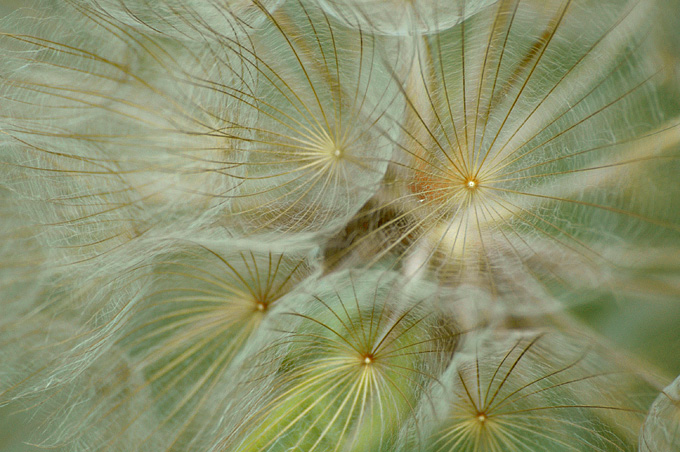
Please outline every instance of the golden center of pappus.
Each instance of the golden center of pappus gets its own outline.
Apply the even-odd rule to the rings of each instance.
[[[362,359],[362,363],[365,365],[369,365],[373,363],[374,361],[374,357],[370,354],[366,354],[368,355],[363,355]]]
[[[326,137],[316,142],[313,148],[313,152],[317,154],[317,156],[336,161],[346,158],[346,150],[343,142],[330,137]]]
[[[476,416],[477,421],[481,424],[483,424],[488,420],[488,416],[484,413],[478,413],[477,418]]]
[[[475,178],[466,178],[464,181],[464,185],[466,189],[470,190],[474,190],[478,188],[479,186],[479,181]]]
[[[255,308],[257,312],[262,312],[266,311],[267,307],[266,303],[262,302],[256,302]]]

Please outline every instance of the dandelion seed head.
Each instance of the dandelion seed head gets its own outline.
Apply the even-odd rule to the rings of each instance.
[[[268,26],[251,38],[257,57],[252,57],[249,45],[244,44],[244,69],[258,75],[258,83],[250,87],[253,92],[244,98],[243,92],[234,93],[235,102],[244,113],[229,130],[245,151],[247,176],[230,195],[230,220],[250,231],[302,232],[327,233],[340,228],[377,191],[393,148],[384,130],[388,111],[398,108],[401,101],[396,94],[397,86],[375,57],[378,39],[347,30],[339,31],[320,8],[309,8],[299,1],[292,0],[267,16]],[[316,36],[315,45],[310,46],[304,39],[290,39],[290,36]]]
[[[680,450],[680,385],[651,388],[594,346],[556,335],[549,340],[529,328],[573,325],[563,302],[596,288],[598,299],[609,300],[615,281],[647,302],[648,287],[677,299],[676,259],[680,218],[672,208],[680,193],[674,184],[680,147],[677,96],[666,95],[649,42],[650,0],[68,0],[14,24],[21,11],[1,20],[0,113],[0,231],[2,235],[0,347],[0,403],[29,394],[52,412],[54,440],[42,445],[74,450],[374,451],[627,450]],[[445,294],[446,316],[420,290],[417,303],[396,280],[431,284]],[[611,263],[662,269],[664,283],[641,270],[616,280]],[[288,245],[263,251],[254,238],[261,232]],[[309,274],[347,242],[353,251]],[[290,249],[306,239],[319,247],[314,256]],[[661,259],[646,251],[646,236],[665,249]],[[1,392],[44,363],[13,391]],[[423,436],[425,444],[411,447],[410,436]],[[342,270],[354,265],[362,268],[360,277]],[[642,430],[642,417],[658,394]],[[467,339],[458,343],[460,325]],[[53,0],[30,0],[48,6]]]
[[[659,121],[654,55],[644,31],[651,2],[622,2],[607,12],[597,1],[549,1],[543,9],[528,1],[500,1],[456,26],[425,37],[404,90],[409,100],[402,135],[395,148],[395,189],[376,202],[397,211],[390,234],[382,234],[386,227],[354,241],[356,249],[373,240],[383,241],[377,253],[394,255],[435,274],[447,284],[472,283],[504,298],[504,305],[527,306],[530,301],[536,310],[552,310],[556,284],[566,283],[558,301],[573,303],[574,298],[565,295],[588,285],[575,269],[584,268],[601,280],[612,278],[612,266],[602,251],[612,239],[635,244],[643,235],[621,225],[635,223],[650,233],[666,234],[669,243],[678,239],[677,217],[667,222],[663,212],[630,200],[659,197],[640,171],[664,161],[677,160],[677,142]],[[667,139],[675,144],[660,153],[647,139],[660,143]],[[621,186],[622,175],[630,173],[637,192],[632,196],[632,185]],[[583,22],[588,24],[589,33],[582,34]],[[668,125],[677,132],[677,118]]]
[[[430,359],[440,355],[437,346],[442,331],[433,323],[434,318],[426,316],[415,306],[401,306],[406,300],[395,301],[401,297],[394,274],[383,282],[384,272],[373,272],[350,278],[346,271],[321,280],[313,297],[298,307],[300,314],[290,314],[299,321],[282,342],[285,366],[278,370],[274,390],[265,391],[261,409],[255,410],[237,429],[243,430],[227,440],[217,449],[233,451],[270,450],[274,447],[289,447],[295,444],[305,451],[338,450],[382,450],[405,416],[414,409],[414,397],[428,386],[448,359],[441,354],[442,362]],[[262,358],[267,363],[272,362],[268,354]]]
[[[317,152],[320,158],[325,158],[337,161],[343,158],[347,153],[347,151],[343,145],[330,137],[326,137],[322,140],[316,145]]]
[[[584,341],[555,333],[530,333],[515,335],[499,331],[496,335],[484,339],[472,337],[463,349],[442,378],[444,386],[439,393],[433,394],[434,404],[442,404],[431,413],[440,427],[425,435],[432,449],[441,452],[451,452],[455,450],[549,450],[553,451],[580,450],[602,451],[619,449],[635,435],[640,422],[639,397],[649,397],[650,387],[637,380],[635,375],[626,373],[614,359],[607,358]],[[619,438],[610,438],[591,422],[594,415],[610,418],[612,422],[630,422],[630,431],[619,431]],[[615,378],[622,386],[637,387],[640,392],[633,396],[625,396],[609,386]],[[571,438],[578,432],[574,448]]]

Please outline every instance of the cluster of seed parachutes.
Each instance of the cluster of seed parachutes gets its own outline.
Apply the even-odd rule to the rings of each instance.
[[[671,86],[674,61],[664,54],[656,19],[662,11],[650,0],[67,0],[61,4],[36,0],[0,20],[0,149],[1,269],[0,404],[30,406],[26,413],[11,416],[35,427],[18,439],[65,451],[335,451],[339,452],[566,451],[665,451],[680,447],[677,384],[610,345],[576,313],[594,305],[630,299],[664,302],[678,298],[680,235],[680,102]]]

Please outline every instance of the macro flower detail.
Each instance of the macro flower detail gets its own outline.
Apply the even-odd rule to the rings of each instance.
[[[0,451],[127,452],[552,452],[671,451],[680,447],[676,345],[680,343],[680,37],[672,20],[680,11],[677,0],[4,0],[0,11]]]
[[[266,16],[260,9],[261,4],[271,11],[281,4],[281,0],[267,0],[255,2],[248,0],[231,0],[227,2],[216,0],[201,1],[193,0],[186,1],[170,0],[151,1],[147,0],[73,0],[74,5],[86,11],[100,13],[109,20],[113,19],[125,25],[146,33],[151,33],[183,41],[195,41],[204,42],[208,36],[219,37],[230,36],[260,25]]]
[[[417,48],[414,67],[404,83],[406,119],[399,124],[401,135],[394,143],[395,155],[382,189],[371,208],[361,213],[363,221],[379,223],[375,228],[357,232],[352,248],[374,247],[373,262],[393,255],[408,272],[430,271],[447,284],[476,283],[509,302],[534,303],[533,308],[557,295],[615,280],[616,265],[624,264],[616,255],[629,248],[642,255],[659,244],[652,237],[676,249],[680,231],[677,217],[667,209],[651,209],[649,202],[669,203],[674,195],[676,183],[657,188],[668,167],[677,164],[679,118],[664,113],[658,99],[659,67],[654,65],[654,44],[646,25],[650,12],[647,2],[618,2],[614,5],[567,1],[549,2],[538,8],[533,2],[498,1],[458,26],[425,37]],[[637,180],[635,197],[626,195]],[[634,248],[641,238],[650,241]],[[659,174],[651,182],[649,173]]]
[[[460,360],[443,378],[443,387],[434,397],[436,411],[430,414],[437,428],[431,430],[420,449],[430,451],[479,450],[495,451],[574,450],[630,450],[645,413],[643,408],[654,391],[644,381],[619,364],[603,359],[596,350],[583,341],[552,332],[517,335],[509,333],[477,338],[460,355]],[[613,392],[609,391],[615,381],[617,389]],[[618,390],[627,387],[626,396]],[[605,429],[603,425],[611,425],[613,430]]]
[[[477,1],[461,0],[444,1],[440,0],[429,1],[413,0],[320,0],[319,4],[331,16],[352,27],[371,31],[380,34],[395,35],[431,33],[440,31],[453,26],[498,0],[481,0]]]
[[[377,190],[391,156],[391,144],[387,136],[390,126],[385,121],[388,112],[399,108],[398,89],[382,61],[379,38],[354,33],[334,27],[318,10],[310,9],[302,3],[291,2],[269,15],[269,33],[252,38],[254,50],[237,49],[247,70],[255,74],[256,86],[252,93],[233,92],[229,86],[223,88],[226,95],[239,98],[234,107],[241,111],[242,118],[232,124],[229,131],[235,147],[245,153],[244,172],[231,200],[231,209],[234,219],[258,230],[328,233],[341,227]],[[315,34],[312,45],[295,37]]]
[[[401,422],[411,414],[417,402],[449,360],[456,344],[457,333],[454,327],[437,322],[437,314],[426,309],[432,300],[402,301],[393,275],[378,272],[358,277],[343,272],[331,283],[335,289],[314,293],[308,301],[298,303],[306,308],[290,314],[299,321],[269,352],[283,351],[279,369],[275,373],[265,366],[266,376],[254,380],[259,385],[264,377],[271,381],[263,393],[262,401],[248,401],[250,412],[239,426],[245,433],[235,433],[222,442],[217,450],[253,451],[258,450],[330,450],[337,451],[360,450],[390,450]]]

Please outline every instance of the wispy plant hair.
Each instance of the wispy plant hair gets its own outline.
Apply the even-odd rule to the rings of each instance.
[[[196,41],[201,43],[226,37],[232,37],[238,33],[244,33],[262,26],[266,19],[266,14],[259,8],[266,8],[269,12],[273,11],[281,4],[283,0],[231,0],[227,2],[216,0],[199,1],[195,0],[182,1],[177,0],[70,0],[75,4],[92,12],[98,12],[111,19],[141,32],[183,41]]]
[[[319,452],[576,451],[669,450],[678,447],[678,359],[673,354],[680,308],[680,163],[680,34],[663,24],[680,8],[674,0],[66,0],[24,0],[27,5],[0,19],[0,424],[28,421],[18,439],[65,452],[106,451]],[[23,447],[5,439],[0,431],[0,449]],[[0,6],[0,16],[19,2],[8,0]]]
[[[656,13],[650,1],[615,2],[559,1],[543,3],[509,0],[496,2],[454,28],[422,37],[411,73],[398,75],[407,106],[406,120],[399,121],[400,137],[394,141],[395,151],[382,189],[358,216],[355,224],[370,226],[352,233],[352,240],[332,259],[343,260],[354,248],[365,254],[370,246],[372,258],[359,260],[370,265],[383,257],[396,260],[411,273],[420,269],[449,285],[476,284],[510,303],[535,302],[537,312],[545,309],[540,303],[582,289],[584,293],[604,284],[615,286],[632,271],[623,255],[632,254],[652,259],[659,247],[677,253],[680,223],[676,210],[667,208],[679,192],[672,175],[677,172],[680,131],[680,120],[674,106],[663,101],[664,84],[650,28]]]
[[[378,271],[361,275],[345,272],[321,279],[317,287],[306,300],[299,300],[290,315],[295,322],[293,328],[285,329],[283,338],[263,351],[262,363],[255,370],[261,377],[253,378],[258,398],[246,400],[247,413],[215,448],[220,451],[301,450],[311,451],[392,450],[401,422],[411,416],[420,397],[427,397],[427,391],[451,357],[457,343],[458,333],[451,318],[436,308],[435,300],[401,297],[397,275]]]
[[[309,253],[290,250],[286,253],[254,242],[233,241],[227,250],[188,241],[169,241],[149,252],[145,261],[128,271],[135,277],[123,277],[124,282],[137,282],[136,291],[118,307],[118,312],[106,321],[83,317],[80,331],[63,315],[51,320],[45,319],[57,309],[71,309],[64,300],[52,300],[57,305],[32,315],[13,329],[24,332],[23,349],[44,360],[42,368],[32,369],[30,393],[49,415],[45,424],[43,444],[85,450],[95,442],[101,450],[185,450],[192,447],[207,448],[212,442],[209,432],[218,422],[223,409],[237,392],[234,383],[244,364],[248,364],[260,343],[268,337],[268,327],[261,326],[284,298],[297,290],[300,283],[313,276],[314,265],[308,258]],[[26,343],[26,339],[42,337],[30,328],[30,322],[49,325],[56,330],[50,336],[57,344]],[[26,393],[26,381],[17,389],[7,387],[5,396]],[[121,284],[101,284],[105,290],[121,292]],[[109,303],[121,294],[104,293]],[[47,385],[40,385],[45,376],[49,377]]]
[[[373,33],[389,35],[418,35],[438,32],[454,26],[498,0],[453,0],[413,1],[391,0],[384,1],[378,0],[319,0],[321,7],[330,14],[349,26],[367,30]]]
[[[435,405],[425,405],[425,411],[434,408],[433,412],[420,418],[431,419],[420,450],[431,452],[444,452],[464,450],[528,452],[538,450],[565,451],[589,450],[596,451],[628,451],[636,443],[637,433],[655,388],[625,365],[603,355],[604,351],[580,338],[553,332],[498,332],[469,336],[432,395]]]
[[[678,378],[663,390],[658,396],[651,408],[643,427],[640,432],[639,447],[639,452],[647,452],[667,450],[674,450],[680,448],[680,378]]]

